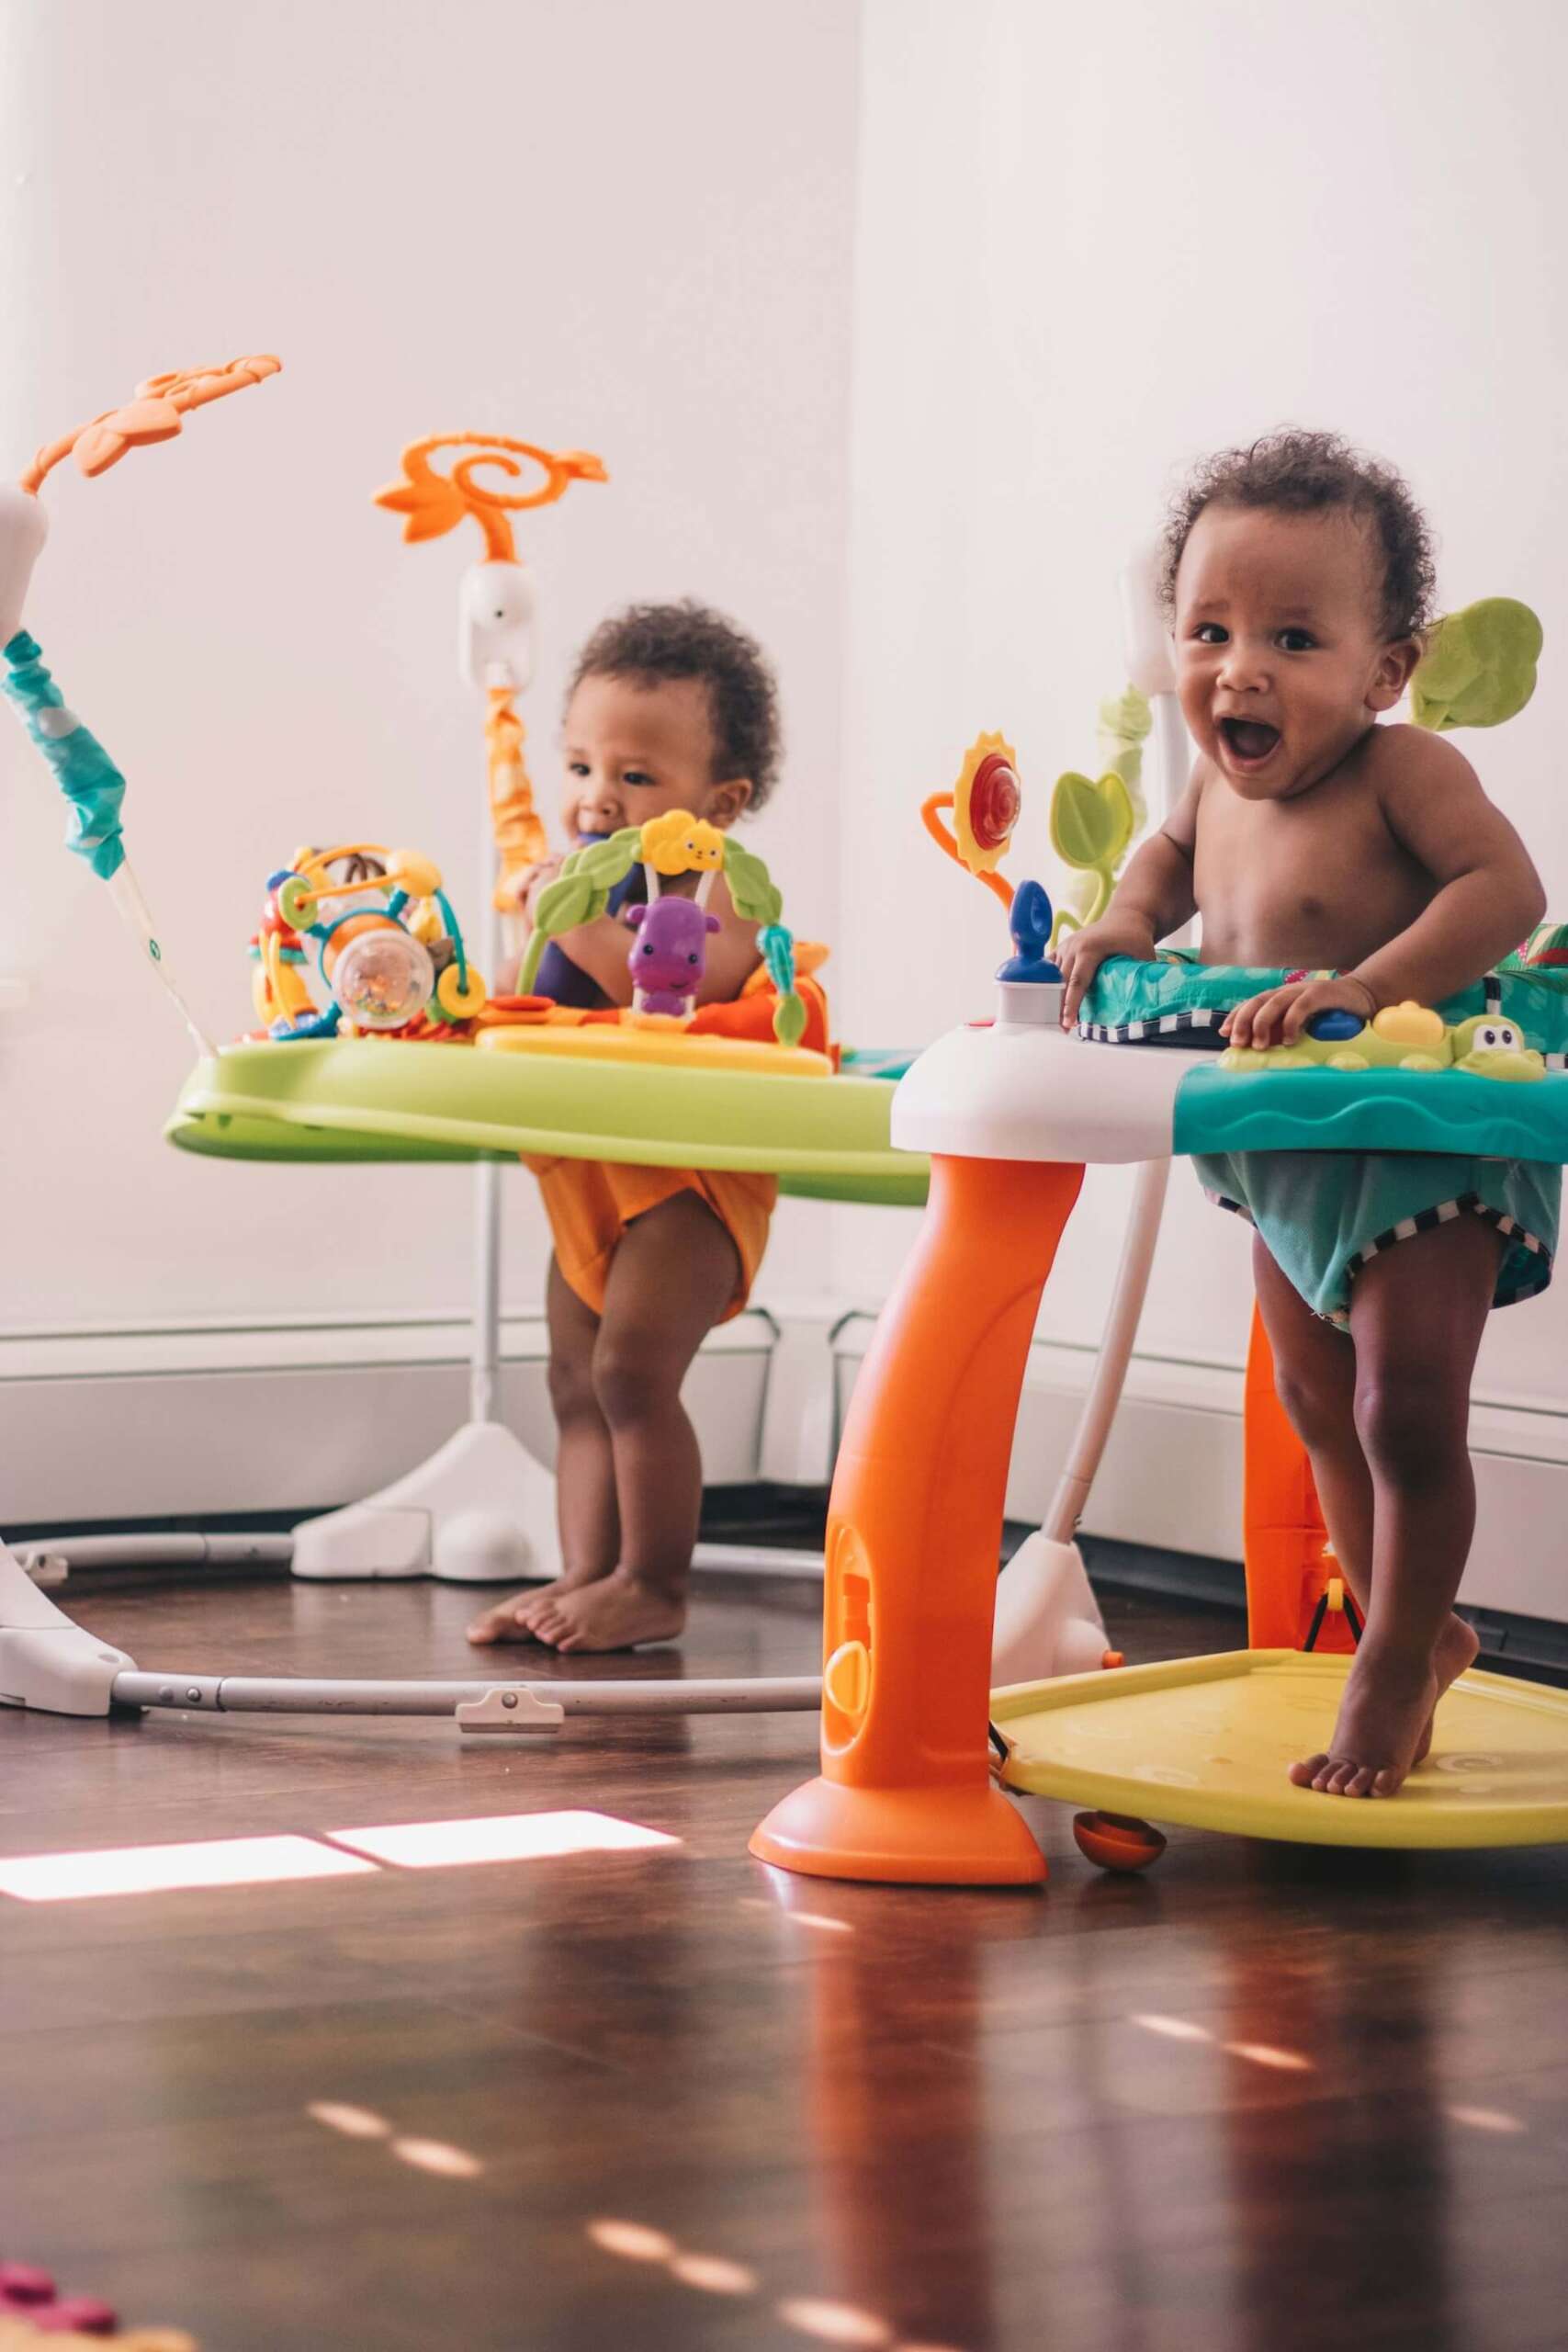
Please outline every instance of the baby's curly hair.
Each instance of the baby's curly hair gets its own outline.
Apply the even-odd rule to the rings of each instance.
[[[706,685],[715,741],[713,782],[749,777],[753,787],[746,813],[755,812],[766,801],[776,779],[782,748],[776,682],[758,642],[720,614],[689,598],[676,603],[636,605],[602,621],[582,648],[567,687],[567,704],[585,678],[595,675],[626,678],[641,684],[684,678],[699,679]]]
[[[1437,577],[1428,526],[1402,477],[1393,467],[1358,452],[1339,435],[1283,427],[1246,447],[1224,450],[1201,464],[1169,511],[1164,537],[1164,593],[1168,612],[1174,609],[1176,575],[1181,556],[1200,514],[1213,503],[1305,514],[1341,510],[1368,518],[1382,553],[1383,572],[1381,624],[1389,640],[1422,635],[1428,626]]]

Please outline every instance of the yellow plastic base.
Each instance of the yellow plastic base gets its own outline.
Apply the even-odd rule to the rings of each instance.
[[[911,1884],[1037,1885],[1047,1876],[1044,1856],[1018,1812],[1000,1792],[988,1785],[950,1790],[871,1789],[818,1778],[796,1789],[775,1807],[750,1839],[750,1851],[761,1860],[806,1875]]]
[[[473,1042],[479,1052],[588,1061],[631,1062],[711,1071],[729,1070],[777,1077],[831,1078],[835,1068],[829,1057],[808,1048],[687,1031],[672,1022],[646,1027],[625,1023],[553,1025],[525,1023],[481,1029]]]
[[[1438,1707],[1433,1751],[1393,1799],[1351,1801],[1296,1788],[1286,1778],[1289,1764],[1326,1746],[1350,1659],[1287,1650],[1253,1650],[1068,1678],[993,1692],[992,1719],[1010,1747],[1002,1780],[1011,1787],[1119,1814],[1285,1841],[1374,1848],[1486,1847],[1568,1841],[1568,1692],[1479,1671],[1461,1676]]]

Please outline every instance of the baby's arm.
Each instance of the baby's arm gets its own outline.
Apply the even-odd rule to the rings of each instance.
[[[696,994],[698,1006],[737,1000],[760,960],[757,944],[758,925],[741,919],[735,909],[724,876],[718,876],[709,899],[709,910],[718,920],[720,927],[707,941],[705,976]]]
[[[1115,891],[1106,913],[1099,922],[1068,935],[1057,954],[1066,984],[1062,1025],[1070,1026],[1100,963],[1117,955],[1150,961],[1160,941],[1183,925],[1196,911],[1193,884],[1197,813],[1201,786],[1196,778],[1190,783],[1171,816],[1135,853]]]
[[[1487,797],[1471,764],[1453,745],[1418,728],[1388,729],[1377,777],[1382,812],[1393,836],[1439,886],[1423,912],[1407,929],[1361,962],[1350,977],[1361,981],[1379,1007],[1409,1000],[1430,1005],[1472,983],[1525,939],[1545,912],[1546,896],[1533,863],[1511,823]]]

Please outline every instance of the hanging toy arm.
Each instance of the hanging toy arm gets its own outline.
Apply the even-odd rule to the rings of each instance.
[[[376,493],[376,503],[401,515],[406,543],[440,537],[469,517],[483,534],[486,558],[465,573],[459,591],[459,666],[465,680],[490,698],[485,730],[491,830],[498,863],[491,900],[495,913],[516,917],[530,871],[548,856],[547,834],[536,810],[524,751],[525,731],[513,701],[533,678],[536,600],[532,579],[517,555],[511,515],[557,502],[574,481],[606,482],[607,471],[596,455],[576,450],[558,453],[507,436],[478,432],[429,436],[404,448],[401,480]],[[518,492],[479,478],[482,469],[514,483],[523,473],[520,458],[542,477],[532,490]],[[432,459],[443,450],[468,452],[454,458],[448,474],[438,471]]]
[[[807,1009],[796,989],[793,934],[781,923],[783,899],[761,859],[726,835],[724,846],[724,874],[736,911],[743,920],[759,924],[757,945],[779,995],[773,1023],[776,1039],[784,1046],[797,1045],[807,1027]]]
[[[551,940],[604,915],[610,893],[641,859],[642,829],[626,828],[604,841],[573,852],[567,857],[558,875],[540,894],[533,911],[533,925],[518,979],[519,993],[532,994],[546,945]]]
[[[499,863],[493,901],[497,912],[517,914],[528,875],[548,857],[548,839],[536,809],[524,750],[525,731],[511,688],[490,688],[490,707],[485,727],[491,823]]]
[[[126,782],[115,763],[66,705],[42,661],[39,645],[20,627],[31,570],[47,534],[47,521],[36,492],[62,459],[73,455],[79,470],[91,479],[109,469],[131,449],[176,436],[188,412],[256,384],[280,371],[277,358],[261,354],[213,367],[158,375],[140,385],[131,400],[42,447],[15,489],[0,492],[0,685],[70,803],[67,842],[107,884],[123,918],[141,942],[203,1053],[215,1052],[166,967],[149,910],[125,855],[119,820]]]
[[[53,774],[71,808],[66,845],[87,862],[98,878],[108,881],[125,860],[119,817],[126,780],[103,748],[69,708],[42,660],[39,646],[26,631],[18,631],[4,648],[5,670],[0,684],[35,746]]]

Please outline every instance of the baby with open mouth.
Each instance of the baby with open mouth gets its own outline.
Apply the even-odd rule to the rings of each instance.
[[[1205,962],[1281,968],[1296,976],[1236,1007],[1224,1025],[1234,1046],[1289,1044],[1314,1015],[1338,1006],[1365,1018],[1409,999],[1430,1006],[1477,981],[1540,921],[1545,894],[1521,842],[1454,745],[1413,725],[1380,724],[1400,701],[1421,655],[1434,580],[1427,526],[1398,474],[1326,434],[1283,432],[1208,461],[1178,502],[1167,533],[1167,586],[1180,706],[1200,755],[1177,810],[1134,857],[1103,920],[1069,938],[1061,953],[1069,1023],[1101,961],[1117,955],[1144,959],[1197,913]],[[1309,1454],[1334,1548],[1366,1623],[1329,1746],[1291,1767],[1296,1783],[1344,1797],[1391,1797],[1429,1750],[1436,1702],[1477,1654],[1476,1635],[1452,1610],[1474,1527],[1474,1483],[1466,1443],[1471,1374],[1488,1311],[1545,1287],[1555,1240],[1562,1171],[1534,1162],[1327,1151],[1204,1156],[1196,1165],[1210,1195],[1254,1224],[1254,1273],[1284,1408]]]

